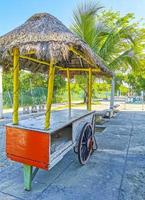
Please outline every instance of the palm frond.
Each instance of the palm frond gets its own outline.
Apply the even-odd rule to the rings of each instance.
[[[94,51],[97,54],[104,60],[106,65],[111,69],[115,71],[126,71],[127,69],[134,70],[139,70],[141,66],[145,65],[145,53],[143,54],[145,46],[145,32],[144,28],[139,28],[143,31],[138,31],[138,23],[131,21],[134,19],[134,15],[130,13],[122,17],[121,18],[119,12],[107,11],[103,11],[99,16],[98,13],[103,7],[93,2],[87,2],[80,5],[75,11],[73,16],[74,20],[73,24],[71,28],[74,32],[86,42]]]
[[[98,11],[102,9],[102,5],[101,7],[100,5],[95,3],[96,2],[90,1],[92,2],[87,2],[78,6],[78,7],[74,12],[73,17],[74,21],[71,28],[73,32],[74,32],[80,37],[95,51],[96,49],[96,40],[97,36],[96,21],[96,16],[98,12]]]
[[[114,69],[118,70],[122,71],[120,70],[125,70],[125,71],[129,68],[135,71],[136,70],[139,68],[140,64],[140,60],[137,53],[136,54],[133,48],[132,48],[130,49],[129,49],[124,52],[114,59],[113,62],[110,63],[109,66],[110,69]]]

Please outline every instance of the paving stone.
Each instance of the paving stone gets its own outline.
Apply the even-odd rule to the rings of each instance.
[[[0,200],[20,200],[18,198],[11,196],[7,194],[1,193],[0,191]]]
[[[6,158],[5,151],[5,130],[4,126],[0,125],[0,196],[0,200],[14,200],[18,199],[25,200],[77,200],[119,200],[145,200],[145,130],[145,112],[137,112],[133,111],[131,112],[125,111],[117,114],[115,118],[113,118],[105,124],[106,128],[103,132],[95,135],[99,149],[93,153],[88,163],[84,166],[80,166],[76,155],[72,150],[54,167],[49,171],[39,170],[33,181],[32,191],[28,192],[24,191],[23,186],[23,180],[22,165],[11,161]]]
[[[144,162],[144,166],[139,164],[140,163],[139,159],[135,158],[137,159],[135,163],[135,160],[131,160],[134,162],[129,161],[127,165],[127,166],[123,181],[123,186],[122,184],[119,200],[144,200],[145,198],[145,160]]]
[[[65,200],[78,199],[87,200],[87,199],[91,200],[95,199],[104,200],[115,200],[117,197],[119,184],[121,180],[121,177],[123,169],[124,162],[124,158],[122,155],[114,154],[107,154],[103,152],[96,151],[92,156],[89,161],[87,165],[81,167],[77,161],[73,162],[65,171],[62,175],[57,178],[43,193],[39,198],[44,199],[56,199],[61,200],[61,199]]]
[[[129,139],[129,136],[119,135],[106,134],[102,135],[100,134],[99,136],[99,133],[96,137],[96,139],[99,149],[103,150],[104,149],[108,149],[120,151],[124,151],[125,154],[128,146]]]

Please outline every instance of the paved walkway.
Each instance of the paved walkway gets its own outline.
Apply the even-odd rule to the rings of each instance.
[[[123,200],[145,200],[145,112],[136,112],[122,111],[113,119],[106,123],[107,128],[101,133],[96,134],[96,138],[99,146],[99,149],[92,156],[88,163],[83,167],[79,165],[76,155],[72,151],[68,153],[60,163],[49,171],[44,171],[40,170],[33,181],[33,189],[30,193],[23,190],[23,185],[22,166],[6,159],[4,147],[5,141],[5,130],[3,126],[0,126],[0,200],[49,200]]]

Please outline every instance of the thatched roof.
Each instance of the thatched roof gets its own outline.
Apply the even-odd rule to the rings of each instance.
[[[14,47],[18,47],[21,55],[24,55],[31,51],[35,52],[28,57],[40,59],[39,60],[49,62],[52,58],[54,62],[57,65],[65,67],[89,67],[89,64],[84,60],[71,51],[70,48],[72,48],[89,60],[93,67],[98,66],[101,72],[99,72],[108,76],[112,76],[112,72],[110,72],[99,57],[95,55],[87,44],[74,34],[57,19],[53,16],[47,13],[40,13],[34,15],[28,19],[25,23],[5,35],[0,37],[0,63],[5,67],[9,67],[12,63],[12,50]],[[46,65],[40,64],[30,61],[26,59],[20,59],[21,67],[28,70],[33,71],[39,71],[44,72],[49,69]]]

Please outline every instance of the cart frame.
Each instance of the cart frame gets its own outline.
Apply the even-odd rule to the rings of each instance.
[[[82,129],[78,143],[78,157],[81,164],[85,164],[91,154],[94,143],[92,121],[95,111],[91,111],[92,107],[92,75],[96,75],[100,76],[104,75],[109,78],[113,78],[114,74],[105,66],[105,62],[91,50],[91,48],[80,38],[67,29],[57,18],[47,13],[37,13],[31,17],[22,25],[0,38],[0,54],[1,60],[0,64],[7,70],[13,65],[13,111],[12,124],[6,126],[6,149],[7,157],[23,164],[24,180],[24,187],[26,190],[30,190],[32,181],[38,170],[37,168],[47,169],[46,165],[49,164],[49,160],[48,156],[50,152],[51,125],[50,121],[52,116],[51,113],[51,108],[53,93],[55,75],[57,71],[63,74],[67,77],[67,84],[68,100],[69,116],[72,112],[71,107],[71,102],[70,79],[73,74],[81,74],[85,72],[88,76],[88,81],[87,86],[88,92],[87,111],[91,118],[86,118],[85,114],[81,117],[87,119]],[[19,85],[20,87],[19,74],[21,69],[20,64],[22,64],[22,69],[25,69],[29,71],[40,71],[48,74],[48,89],[45,118],[43,118],[44,126],[41,130],[33,130],[29,127],[21,128],[20,125],[23,121],[19,121]],[[114,96],[114,83],[112,80],[112,91],[110,108],[112,107],[114,102],[113,100]],[[81,153],[81,148],[85,143],[86,154],[83,158],[83,150]],[[34,165],[36,168],[33,172],[33,167]],[[33,123],[37,128],[36,122]],[[70,141],[68,137],[66,141]]]
[[[51,108],[53,93],[54,81],[55,75],[55,71],[56,69],[63,72],[63,73],[66,72],[67,82],[68,103],[69,115],[71,115],[71,99],[70,78],[70,74],[73,70],[73,74],[75,72],[87,72],[88,74],[88,87],[87,85],[88,91],[88,103],[87,107],[88,111],[91,111],[92,107],[92,75],[95,71],[95,73],[100,72],[100,69],[96,68],[94,68],[94,64],[89,60],[83,56],[83,54],[78,53],[74,48],[70,48],[70,51],[78,57],[87,62],[89,67],[79,68],[72,68],[59,66],[55,66],[53,60],[50,61],[50,63],[43,61],[30,57],[30,55],[36,53],[32,51],[31,51],[24,55],[20,55],[20,53],[19,48],[15,47],[14,46],[12,54],[13,58],[13,126],[17,126],[19,123],[19,115],[18,111],[19,107],[19,81],[20,63],[20,59],[25,59],[41,64],[48,66],[48,91],[46,106],[45,121],[45,125],[44,129],[48,131],[50,126]],[[31,191],[31,185],[32,181],[36,174],[39,168],[37,166],[35,170],[33,170],[33,165],[23,164],[24,184],[24,189],[29,191],[30,189]],[[79,159],[81,163],[85,164],[86,162],[83,163],[83,160],[81,160],[81,156],[79,154]],[[91,141],[89,139],[90,145],[89,143],[90,147],[92,144],[92,138]],[[14,157],[11,157],[11,159],[17,161]],[[113,98],[114,93],[112,91],[112,100]],[[88,124],[88,128],[92,126]],[[69,147],[72,149],[73,145]],[[113,99],[111,105],[112,106],[113,104]],[[81,136],[82,138],[83,136],[83,132]]]
[[[33,54],[33,52],[28,52],[28,54],[26,55],[20,55],[19,49],[17,48],[13,48],[13,95],[13,125],[18,125],[19,121],[18,109],[19,107],[19,74],[20,68],[19,59],[27,59],[37,63],[44,64],[48,66],[48,78],[49,76],[48,83],[48,93],[46,105],[46,106],[45,129],[49,129],[50,123],[51,106],[52,102],[53,90],[54,83],[55,71],[56,67],[58,69],[66,72],[67,80],[68,99],[68,103],[69,113],[71,113],[71,100],[70,81],[70,73],[71,71],[75,71],[88,72],[88,107],[88,111],[91,111],[92,91],[92,72],[96,72],[100,69],[92,69],[92,67],[86,68],[65,68],[58,66],[54,66],[53,61],[53,60],[49,63],[39,60],[27,56]],[[27,191],[31,189],[31,183],[35,175],[38,170],[37,168],[32,172],[33,171],[32,166],[24,164],[23,166],[24,174],[24,187]],[[87,62],[89,66],[92,66],[93,64],[77,52],[72,48],[69,50],[71,51],[79,57],[83,59]]]

